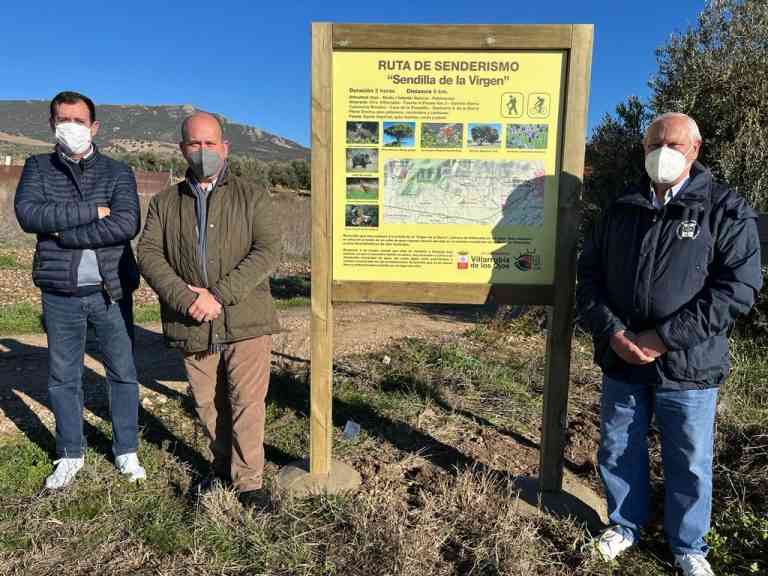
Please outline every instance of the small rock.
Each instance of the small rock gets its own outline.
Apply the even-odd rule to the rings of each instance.
[[[382,359],[382,363],[387,366],[391,364],[391,360],[390,356],[386,355],[384,355]]]

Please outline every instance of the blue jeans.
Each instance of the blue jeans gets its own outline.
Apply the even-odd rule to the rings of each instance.
[[[652,385],[634,384],[604,376],[601,403],[601,440],[598,455],[599,470],[605,488],[610,522],[618,526],[625,536],[638,539],[640,530],[649,520],[650,490],[647,435],[653,414],[660,429],[665,492],[664,511],[664,532],[674,554],[706,554],[708,550],[704,537],[710,528],[714,426],[718,388],[687,390],[659,390]]]
[[[133,352],[133,332],[132,299],[130,295],[117,302],[111,302],[103,292],[87,296],[68,296],[42,292],[43,318],[48,338],[49,368],[48,388],[51,405],[56,421],[56,450],[59,457],[82,457],[85,446],[83,431],[83,403],[82,380],[88,323],[93,326],[105,367],[113,433],[113,451],[115,456],[138,451],[138,384]]]

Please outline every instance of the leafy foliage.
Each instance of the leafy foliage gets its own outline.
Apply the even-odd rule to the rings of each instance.
[[[584,196],[587,204],[595,209],[602,209],[618,194],[625,190],[628,186],[640,180],[644,173],[644,153],[642,145],[643,136],[652,118],[652,113],[648,106],[635,96],[631,96],[616,107],[616,117],[606,114],[595,130],[586,149],[586,163],[590,170],[585,176]]]
[[[281,186],[286,188],[306,190],[310,189],[311,184],[310,180],[311,176],[310,164],[308,160],[275,161],[267,162],[250,156],[236,155],[229,155],[228,160],[230,168],[234,174],[259,183],[266,186]],[[183,176],[187,168],[187,164],[181,155],[168,156],[151,152],[143,152],[138,154],[124,153],[113,153],[109,156],[125,162],[135,169],[152,172],[170,172],[175,176]]]
[[[659,71],[650,84],[653,91],[652,108],[659,112],[671,110],[683,112],[695,118],[700,127],[704,142],[701,159],[718,176],[740,191],[757,210],[768,211],[768,173],[764,170],[768,159],[768,102],[765,97],[768,92],[768,4],[763,0],[710,0],[700,14],[696,26],[681,34],[673,35],[667,45],[657,51]]]

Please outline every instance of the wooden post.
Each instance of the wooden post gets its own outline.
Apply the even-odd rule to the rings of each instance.
[[[554,305],[550,310],[546,355],[547,361],[545,372],[543,418],[540,455],[540,490],[547,492],[562,490],[563,456],[567,419],[567,405],[569,385],[576,259],[576,248],[578,233],[578,203],[582,183],[590,66],[592,49],[593,29],[592,25],[574,25],[572,43],[568,59],[566,108],[563,136],[563,149],[556,244],[555,283]]]
[[[331,297],[331,243],[332,137],[331,109],[332,103],[331,83],[332,47],[332,25],[328,23],[312,23],[312,152],[311,165],[312,175],[311,316],[311,364],[310,473],[315,476],[326,476],[330,473],[332,442],[332,365],[333,343],[333,313]]]

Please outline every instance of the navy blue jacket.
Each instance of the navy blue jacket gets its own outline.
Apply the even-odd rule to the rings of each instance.
[[[15,209],[17,218],[24,231],[37,234],[37,245],[33,266],[33,282],[44,291],[75,293],[77,289],[77,271],[83,249],[93,249],[96,255],[105,290],[112,300],[118,300],[138,287],[139,279],[138,270],[130,242],[140,230],[140,212],[135,178],[129,166],[94,151],[93,155],[80,162],[81,170],[67,161],[57,152],[32,156],[26,161],[15,197]],[[96,209],[100,206],[110,207],[110,215],[100,220]]]
[[[653,208],[649,180],[629,190],[609,205],[585,242],[578,266],[577,303],[580,322],[593,336],[596,361],[606,374],[618,377],[651,376],[660,387],[682,389],[718,386],[729,373],[728,332],[738,316],[749,311],[762,285],[759,240],[755,213],[738,194],[713,179],[711,172],[699,163],[694,163],[688,183],[667,205],[659,209]],[[610,335],[624,329],[637,333],[647,329],[655,329],[668,349],[653,365],[641,367],[631,366],[619,358],[609,345]]]

